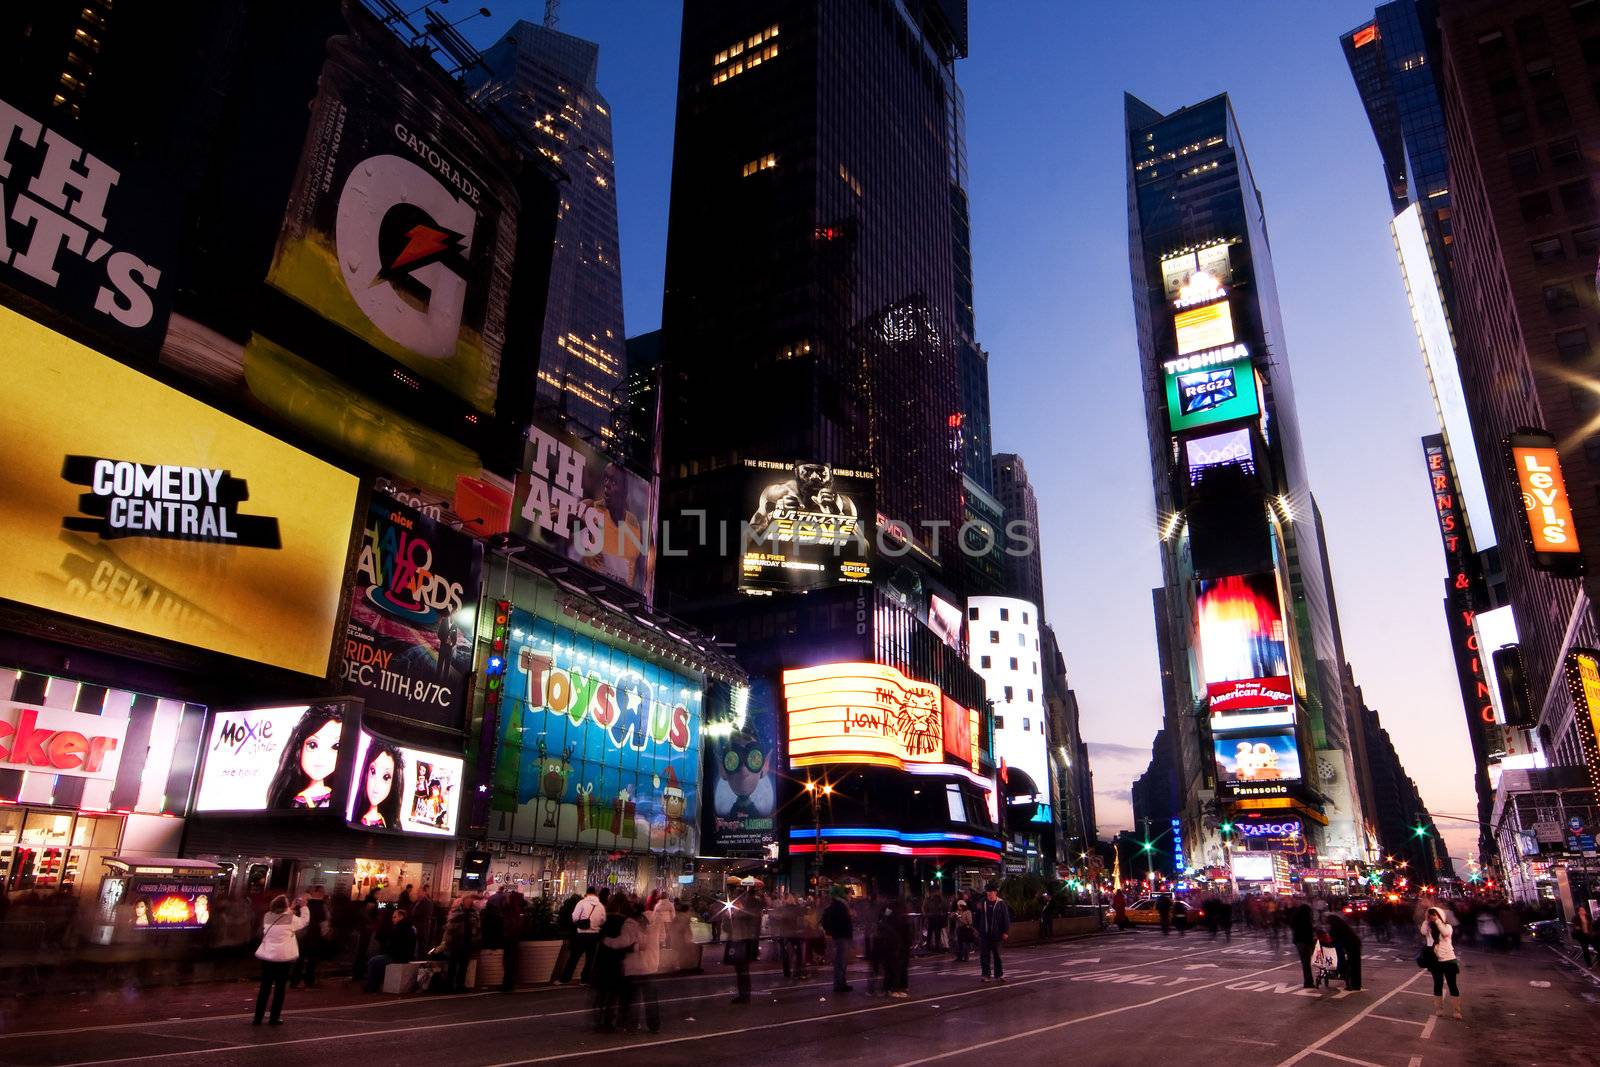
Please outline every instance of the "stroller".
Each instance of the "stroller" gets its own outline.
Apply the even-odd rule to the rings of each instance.
[[[1331,986],[1334,978],[1339,976],[1340,968],[1339,956],[1331,936],[1326,930],[1316,930],[1316,943],[1311,957],[1310,964],[1314,986]]]

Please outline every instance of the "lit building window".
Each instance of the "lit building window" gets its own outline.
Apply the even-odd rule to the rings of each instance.
[[[743,40],[738,41],[713,55],[712,85],[719,85],[778,56],[778,44],[765,44],[778,35],[779,27],[775,24]]]
[[[749,162],[742,167],[741,174],[747,177],[762,171],[774,168],[776,164],[776,154],[770,153]]]

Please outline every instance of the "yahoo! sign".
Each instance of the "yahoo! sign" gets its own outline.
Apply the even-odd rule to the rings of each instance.
[[[1272,822],[1242,822],[1237,825],[1242,837],[1252,839],[1292,837],[1301,836],[1303,829],[1302,822],[1298,818]]]

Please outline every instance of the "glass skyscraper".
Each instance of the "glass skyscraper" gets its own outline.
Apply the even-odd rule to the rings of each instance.
[[[1220,824],[1266,806],[1291,811],[1323,858],[1365,860],[1367,845],[1343,698],[1343,653],[1317,512],[1308,482],[1263,210],[1229,98],[1224,94],[1165,114],[1128,95],[1125,102],[1131,273],[1164,576],[1156,607],[1163,662],[1172,668],[1166,723],[1174,732],[1184,834],[1195,866],[1227,862]]]

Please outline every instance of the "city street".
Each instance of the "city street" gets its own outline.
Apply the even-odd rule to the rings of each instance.
[[[586,991],[548,988],[514,995],[487,993],[450,998],[388,998],[332,1007],[312,1006],[318,994],[294,993],[282,1028],[252,1028],[244,1011],[173,1018],[160,1010],[161,991],[151,991],[151,1021],[106,1025],[47,1027],[0,1036],[0,1063],[31,1067],[124,1063],[274,1065],[339,1063],[489,1065],[605,1062],[626,1050],[632,1062],[655,1064],[740,1064],[781,1049],[786,1067],[868,1061],[898,1067],[940,1062],[1104,1065],[1225,1059],[1231,1065],[1345,1064],[1397,1066],[1600,1063],[1600,986],[1543,946],[1528,944],[1517,954],[1461,953],[1466,1021],[1434,1017],[1429,978],[1413,965],[1410,941],[1367,945],[1364,992],[1302,990],[1294,950],[1242,935],[1232,942],[1141,931],[1011,950],[1006,984],[979,984],[976,965],[936,958],[913,963],[910,1000],[870,999],[858,964],[854,992],[834,996],[826,979],[790,983],[771,971],[757,974],[754,1004],[730,1006],[731,974],[674,977],[660,982],[663,1029],[658,1035],[602,1036],[591,1033]],[[249,989],[233,985],[243,1010]]]

